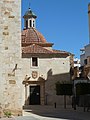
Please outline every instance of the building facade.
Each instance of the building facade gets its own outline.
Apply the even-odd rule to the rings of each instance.
[[[22,32],[21,31],[21,0],[4,0],[0,1],[0,11],[1,9],[0,18],[0,27],[1,25],[0,34],[0,63],[1,61],[0,68],[0,105],[2,108],[2,110],[8,110],[15,114],[21,115],[22,113],[22,107],[26,105],[53,105],[55,102],[60,105],[60,104],[64,104],[62,99],[64,98],[61,96],[57,96],[56,93],[55,86],[56,82],[61,81],[59,82],[66,81],[70,81],[70,69],[72,65],[72,60],[73,56],[71,53],[64,51],[59,50],[55,50],[52,48],[53,44],[46,41],[44,37],[41,33],[37,31],[35,22],[37,17],[32,11],[30,8],[27,10],[23,18],[24,18],[24,28]],[[67,100],[67,104],[70,104],[70,99],[68,96]]]
[[[85,45],[83,49],[81,49],[82,53],[80,56],[80,58],[82,69],[82,77],[84,77],[90,79],[90,4],[88,4],[88,11],[89,25],[89,44],[86,45],[86,47]]]

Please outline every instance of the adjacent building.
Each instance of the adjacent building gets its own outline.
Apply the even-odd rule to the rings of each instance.
[[[83,49],[81,49],[82,53],[80,56],[81,67],[82,73],[82,77],[84,77],[90,79],[90,4],[88,4],[88,11],[89,25],[89,44],[86,45],[86,47],[85,45]]]

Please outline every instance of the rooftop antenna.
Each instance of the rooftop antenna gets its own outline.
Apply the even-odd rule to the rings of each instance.
[[[90,43],[90,2],[88,5],[88,11],[89,23],[89,45]]]
[[[31,5],[30,1],[29,0],[29,10]]]

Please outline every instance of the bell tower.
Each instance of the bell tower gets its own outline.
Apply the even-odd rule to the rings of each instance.
[[[30,7],[27,12],[26,10],[26,12],[24,16],[23,15],[24,21],[24,29],[27,29],[33,27],[34,29],[36,25],[35,22],[36,24],[36,19],[37,17],[33,12]]]
[[[19,80],[22,80],[21,75],[21,40],[21,0],[0,0],[0,105],[3,110],[5,110],[7,109],[11,111],[11,113],[18,114],[18,115],[22,114],[22,102],[21,89],[22,81]]]

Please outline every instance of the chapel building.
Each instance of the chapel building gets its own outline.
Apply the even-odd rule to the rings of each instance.
[[[70,53],[65,51],[58,50],[54,50],[53,47],[54,43],[49,43],[44,37],[36,28],[36,19],[37,17],[30,8],[28,9],[23,17],[24,19],[24,28],[21,33],[21,0],[18,1],[14,0],[1,0],[0,3],[0,28],[1,26],[0,33],[0,107],[3,111],[7,110],[14,114],[21,115],[22,113],[23,106],[36,105],[53,105],[56,101],[57,105],[61,105],[64,104],[63,101],[63,96],[60,96],[56,95],[55,85],[58,81],[62,82],[65,81],[69,81],[71,80],[70,71],[71,67],[73,67],[73,54]],[[71,104],[71,98],[67,96],[67,104]]]
[[[36,29],[36,19],[37,17],[30,8],[28,10],[23,17],[24,19],[24,29],[22,32],[22,42],[21,40],[22,46],[22,57],[24,65],[23,67],[24,71],[23,73],[25,77],[23,84],[25,84],[25,104],[29,105],[42,104],[40,105],[49,104],[54,104],[55,101],[58,104],[63,104],[63,101],[59,99],[63,98],[61,97],[56,95],[55,86],[56,82],[61,81],[59,82],[66,81],[70,81],[70,65],[71,63],[70,58],[72,54],[68,52],[59,50],[55,50],[52,48],[53,44],[54,43],[51,43],[47,42],[43,35]]]

